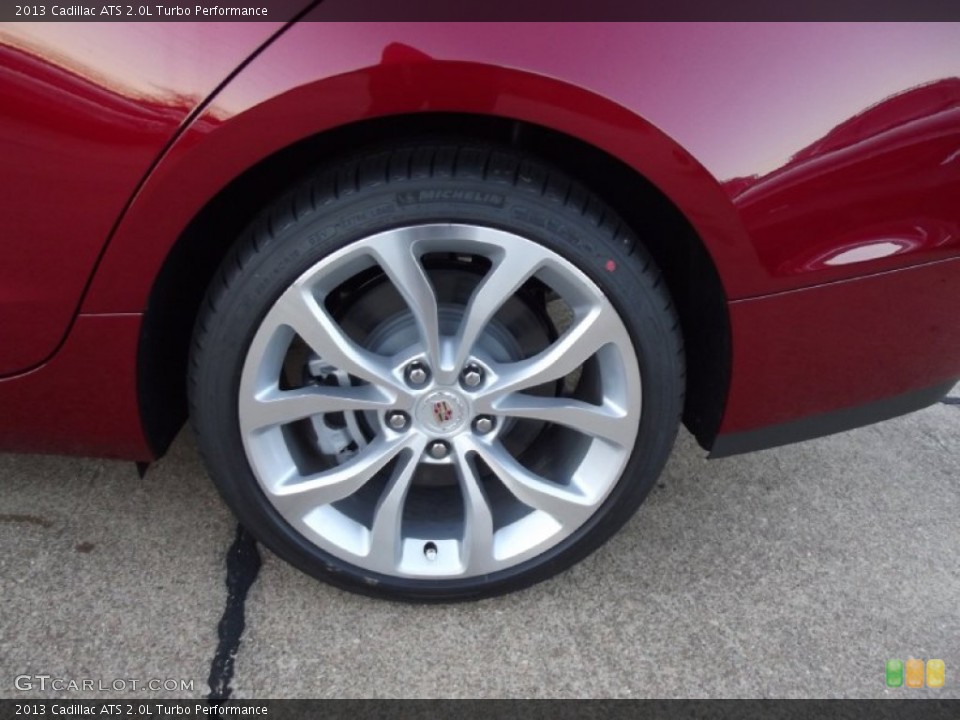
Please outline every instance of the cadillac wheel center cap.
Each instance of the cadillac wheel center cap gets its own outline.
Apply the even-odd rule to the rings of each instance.
[[[416,412],[417,418],[422,427],[432,434],[445,435],[455,432],[463,426],[467,417],[467,408],[462,398],[452,392],[444,391],[436,391],[428,395],[421,400]]]

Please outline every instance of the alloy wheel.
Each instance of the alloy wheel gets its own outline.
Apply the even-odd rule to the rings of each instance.
[[[619,314],[596,283],[566,259],[545,246],[504,230],[468,224],[422,224],[391,229],[354,241],[311,266],[278,297],[256,328],[243,364],[239,390],[238,415],[244,451],[262,493],[287,523],[315,546],[364,571],[401,578],[437,579],[468,578],[502,571],[541,554],[581,528],[600,507],[619,480],[634,448],[641,416],[641,376],[633,344]]]

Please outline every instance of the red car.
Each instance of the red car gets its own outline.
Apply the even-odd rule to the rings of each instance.
[[[923,407],[941,398],[960,377],[960,37],[959,25],[340,24],[317,21],[322,5],[294,23],[6,24],[0,30],[0,450],[89,454],[148,462],[161,456],[189,413],[209,472],[238,518],[264,545],[305,571],[352,590],[394,598],[444,600],[499,594],[546,578],[589,554],[629,518],[655,483],[682,420],[712,457],[747,452],[851,428]]]

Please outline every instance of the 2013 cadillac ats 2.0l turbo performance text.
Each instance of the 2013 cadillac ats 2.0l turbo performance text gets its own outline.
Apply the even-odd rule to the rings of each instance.
[[[712,456],[731,455],[836,432],[921,408],[939,399],[960,377],[960,31],[956,24],[822,25],[327,23],[304,1],[304,15],[294,23],[9,24],[0,28],[0,450],[75,453],[148,462],[162,455],[188,415],[211,477],[241,522],[271,550],[308,573],[353,590],[387,597],[426,600],[471,598],[506,592],[551,576],[597,549],[636,511],[663,468],[681,421]]]

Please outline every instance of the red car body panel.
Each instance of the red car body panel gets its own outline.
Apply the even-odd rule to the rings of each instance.
[[[67,339],[57,353],[41,367],[16,377],[0,381],[0,448],[20,452],[58,453],[146,460],[153,456],[142,425],[137,392],[137,347],[141,324],[141,315],[116,315],[78,316]]]
[[[737,301],[730,304],[733,354],[731,385],[722,429],[723,433],[736,433],[873,402],[878,399],[906,394],[957,377],[960,366],[960,333],[956,307],[960,288],[960,260],[956,259],[783,294],[775,299]]]
[[[83,309],[87,312],[139,311],[170,239],[226,182],[270,154],[312,134],[360,120],[418,112],[466,112],[524,120],[572,135],[614,155],[652,181],[687,215],[712,255],[729,298],[741,299],[953,256],[960,252],[960,208],[952,201],[960,190],[960,53],[960,26],[866,25],[766,26],[554,24],[536,31],[525,24],[351,24],[302,22],[283,35],[220,92],[164,158],[118,232]],[[844,264],[843,253],[865,244],[890,242],[875,258]],[[142,230],[164,221],[163,242],[144,240]],[[862,99],[853,104],[844,96],[854,91]],[[134,265],[142,277],[127,276]],[[172,208],[174,194],[185,199]]]
[[[168,25],[10,24],[0,30],[0,153],[4,167],[0,211],[4,241],[0,249],[0,327],[4,328],[0,351],[0,376],[38,364],[51,355],[66,333],[102,248],[141,180],[182,123],[241,62],[283,25],[275,23],[245,25],[228,22],[216,28],[204,23]],[[200,49],[212,32],[217,34],[217,53],[209,54]]]
[[[101,135],[102,147],[75,132],[54,95],[38,96],[36,109],[17,121],[8,110],[0,111],[0,138],[23,138],[29,120],[46,126],[45,142],[59,150],[35,170],[52,175],[67,164],[75,185],[116,183],[90,218],[84,214],[93,196],[65,191],[20,198],[21,212],[45,222],[44,248],[59,248],[66,268],[47,269],[48,256],[0,247],[0,313],[21,318],[9,337],[25,339],[23,349],[0,344],[0,375],[40,361],[64,336],[97,256],[103,254],[80,305],[80,316],[55,358],[28,374],[0,381],[0,404],[43,403],[59,412],[27,413],[0,416],[0,447],[150,457],[136,400],[137,383],[124,364],[136,354],[137,333],[124,330],[143,313],[154,282],[175,241],[204,206],[238,175],[299,140],[362,120],[419,113],[458,112],[509,118],[551,128],[606,151],[652,182],[683,212],[708,250],[729,301],[733,368],[720,435],[739,433],[922,389],[960,376],[960,324],[952,314],[960,284],[960,123],[960,25],[916,25],[480,24],[299,23],[284,32],[204,103],[203,97],[267,36],[204,27],[198,70],[174,61],[150,83],[143,82],[144,68],[116,51],[107,80],[72,68],[82,60],[78,51],[39,39],[22,62],[55,63],[45,77],[72,92],[82,76],[92,122],[111,128],[110,103],[131,107],[116,133]],[[85,423],[89,406],[53,392],[44,378],[58,371],[61,357],[95,354],[81,365],[96,374],[115,367],[114,396],[92,406],[119,419],[102,425]],[[154,25],[141,37],[145,56],[193,37],[183,24]],[[98,346],[91,338],[115,322],[116,336]],[[116,166],[91,167],[90,154],[101,150]],[[63,288],[43,296],[55,274],[70,275]],[[155,125],[140,128],[135,118],[150,118]],[[201,109],[181,128],[192,107]]]

